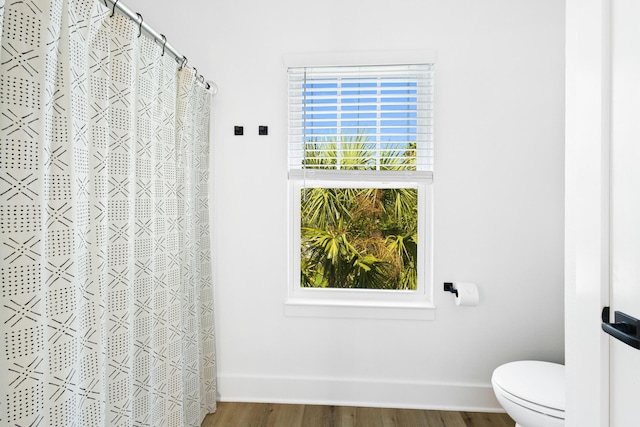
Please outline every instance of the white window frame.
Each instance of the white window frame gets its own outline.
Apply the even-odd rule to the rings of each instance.
[[[434,174],[430,171],[332,171],[307,169],[299,170],[291,169],[289,173],[289,237],[288,241],[289,275],[285,314],[289,316],[391,319],[433,320],[435,316],[435,307],[433,303],[433,231],[432,184]],[[395,290],[304,288],[300,286],[301,278],[300,263],[301,219],[300,214],[301,202],[300,197],[302,188],[416,188],[418,192],[418,263],[417,267],[418,281],[416,290]],[[435,63],[435,53],[420,51],[365,54],[291,55],[285,58],[285,67],[377,65],[424,63]]]

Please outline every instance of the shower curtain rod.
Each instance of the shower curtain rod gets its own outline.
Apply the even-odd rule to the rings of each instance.
[[[139,26],[140,33],[143,31],[150,36],[154,38],[155,42],[159,44],[163,47],[163,54],[167,51],[174,56],[175,60],[180,63],[180,68],[184,67],[187,62],[187,58],[176,50],[167,40],[166,36],[157,32],[147,24],[145,23],[141,14],[132,11],[118,0],[103,0],[106,7],[111,8],[113,14],[116,9],[123,15],[137,22]],[[194,66],[196,80],[198,80],[208,89],[215,90],[215,85],[205,81],[202,74],[198,77],[197,69]]]

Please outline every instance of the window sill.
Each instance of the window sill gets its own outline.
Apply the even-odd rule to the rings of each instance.
[[[315,317],[338,318],[369,319],[410,320],[419,320],[426,321],[435,319],[435,307],[431,304],[419,302],[391,302],[369,301],[328,300],[290,299],[285,302],[285,315],[292,317]]]

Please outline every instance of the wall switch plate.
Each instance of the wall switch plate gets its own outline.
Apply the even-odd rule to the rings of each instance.
[[[234,135],[239,136],[243,135],[243,126],[234,126]]]
[[[268,135],[268,126],[259,126],[259,130],[258,134],[261,135]]]

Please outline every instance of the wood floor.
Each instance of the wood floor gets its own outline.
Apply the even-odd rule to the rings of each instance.
[[[208,415],[203,422],[202,427],[221,427],[225,426],[242,427],[514,427],[514,423],[508,415],[499,413],[456,412],[450,411],[431,411],[400,409],[393,409],[307,405],[268,404],[256,403],[236,403],[220,402],[216,413]]]

